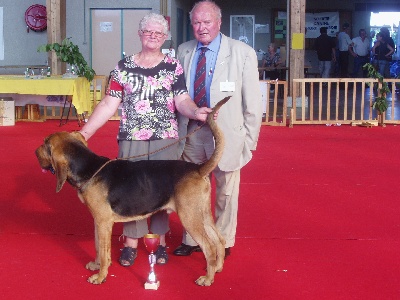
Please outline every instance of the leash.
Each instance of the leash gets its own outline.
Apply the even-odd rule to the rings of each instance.
[[[200,125],[195,129],[191,132],[187,134],[183,137],[179,139],[174,142],[154,151],[153,151],[149,153],[136,155],[123,158],[119,158],[111,159],[109,160],[100,167],[82,186],[80,186],[79,190],[81,190],[107,165],[112,162],[120,160],[128,160],[134,158],[142,157],[145,156],[149,156],[164,150],[174,145],[187,138],[203,127],[206,123],[203,123]]]

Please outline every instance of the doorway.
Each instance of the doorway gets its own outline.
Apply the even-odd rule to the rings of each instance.
[[[97,75],[108,75],[115,67],[118,61],[122,59],[126,55],[131,55],[140,51],[141,47],[140,40],[138,36],[139,20],[145,15],[152,11],[148,9],[91,9],[91,25],[90,29],[91,49],[91,64]]]
[[[393,55],[395,59],[400,59],[400,56],[398,48],[400,44],[400,37],[399,33],[400,21],[400,12],[376,12],[378,13],[371,12],[370,23],[371,33],[378,33],[382,27],[387,27],[393,40],[395,44],[395,54]],[[371,41],[374,42],[374,39]]]

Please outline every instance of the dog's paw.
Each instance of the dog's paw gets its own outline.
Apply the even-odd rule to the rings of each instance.
[[[210,286],[213,282],[214,281],[212,277],[212,279],[208,278],[208,276],[203,276],[199,277],[196,281],[196,284],[200,286]]]
[[[90,276],[87,281],[90,283],[95,284],[101,284],[105,282],[106,280],[106,278],[100,279],[99,274],[93,274],[95,275]]]
[[[93,271],[101,269],[100,268],[100,264],[96,262],[89,262],[86,266],[85,265],[86,269]]]

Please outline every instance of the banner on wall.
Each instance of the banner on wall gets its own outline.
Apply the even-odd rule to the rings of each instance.
[[[327,27],[327,34],[332,37],[336,37],[336,33],[340,31],[339,20],[339,12],[327,12],[323,13],[306,13],[306,38],[317,38],[320,34],[320,27]]]
[[[320,27],[326,27],[328,28],[327,32],[329,36],[335,37],[336,33],[340,31],[339,20],[339,12],[325,12],[321,13],[305,13],[306,29],[306,33],[305,38],[317,38],[320,34]],[[278,13],[277,19],[283,20],[287,19],[287,13],[282,11]]]
[[[0,7],[0,60],[4,60],[4,45],[3,28],[3,7]]]

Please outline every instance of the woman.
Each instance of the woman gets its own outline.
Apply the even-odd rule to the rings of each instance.
[[[272,80],[279,79],[279,73],[276,69],[276,67],[280,65],[282,63],[280,58],[280,54],[277,52],[277,48],[274,43],[272,43],[268,46],[267,53],[265,56],[262,65],[262,67],[272,68],[269,70],[265,70],[264,73],[265,77],[263,78],[268,78]],[[271,85],[271,91],[273,91],[275,87],[275,85]]]
[[[139,157],[134,160],[170,160],[179,159],[177,139],[178,139],[178,128],[176,110],[187,117],[204,122],[211,109],[206,107],[198,108],[187,93],[182,66],[179,61],[169,56],[163,55],[160,50],[168,34],[168,23],[162,15],[150,13],[140,21],[138,34],[143,48],[139,53],[126,57],[119,62],[111,74],[110,83],[105,96],[96,108],[88,121],[80,131],[87,141],[102,125],[113,115],[122,101],[122,112],[118,135],[119,157],[124,158],[147,154]],[[119,261],[122,266],[131,266],[137,255],[138,239],[148,233],[147,219],[141,221],[125,223],[123,231],[125,242]],[[166,251],[165,235],[169,230],[169,221],[167,212],[160,212],[150,217],[150,231],[160,235],[160,245],[156,251],[157,263],[164,264],[169,260]],[[155,153],[159,148],[164,150]]]
[[[271,43],[268,47],[266,56],[264,58],[263,63],[263,67],[276,67],[281,64],[280,56],[278,52],[277,53],[277,48],[274,43]]]
[[[375,60],[377,60],[379,72],[382,76],[385,76],[385,69],[388,68],[391,57],[394,51],[394,48],[388,44],[385,36],[381,32],[376,35],[376,41],[372,49],[373,56]]]

